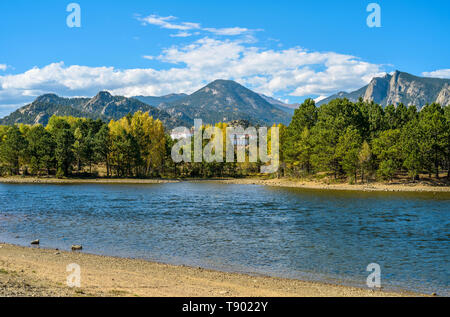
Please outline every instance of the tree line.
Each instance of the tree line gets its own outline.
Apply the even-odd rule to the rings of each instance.
[[[337,99],[318,108],[313,100],[308,99],[297,109],[289,126],[278,125],[280,132],[280,153],[281,167],[276,176],[301,177],[307,176],[345,178],[352,182],[366,182],[372,179],[391,180],[400,173],[408,174],[412,180],[417,180],[420,174],[424,173],[438,177],[443,170],[450,179],[450,106],[443,107],[434,103],[423,107],[419,112],[415,106],[407,107],[401,104],[384,108],[377,104],[360,100],[354,103],[346,99]],[[83,118],[53,116],[46,127],[39,125],[28,125],[0,126],[0,175],[53,175],[60,177],[78,175],[98,176],[101,169],[103,177],[232,177],[253,176],[259,173],[261,162],[251,163],[174,163],[170,156],[174,142],[165,130],[161,121],[155,120],[146,113],[138,112],[118,120],[107,122]],[[225,131],[229,124],[220,123],[215,126]]]
[[[21,124],[12,126],[0,126],[0,175],[20,175],[43,176],[49,175],[59,177],[81,176],[132,177],[142,178],[155,177],[197,177],[201,178],[218,177],[238,177],[257,174],[262,163],[220,163],[216,162],[186,163],[175,163],[172,159],[172,149],[177,140],[172,140],[171,136],[166,132],[161,121],[153,119],[148,113],[136,112],[118,120],[107,123],[97,120],[67,116],[63,117],[53,116],[46,127],[38,124],[33,126]],[[224,139],[228,123],[219,123],[214,126],[223,130]],[[207,145],[208,141],[203,139],[203,148]],[[202,126],[203,131],[210,126]]]
[[[155,120],[146,113],[138,112],[133,115],[129,115],[119,120],[106,123],[100,120],[70,117],[51,117],[47,126],[37,125],[32,126],[28,125],[0,126],[0,173],[12,175],[54,175],[60,177],[86,173],[93,174],[93,167],[104,166],[106,170],[106,176],[124,177],[128,176],[145,177],[159,176],[166,151],[166,136],[161,121]]]
[[[399,173],[407,173],[412,180],[417,180],[422,173],[438,176],[444,170],[448,171],[447,177],[450,177],[450,106],[443,107],[435,103],[424,106],[419,112],[415,106],[407,106],[401,104],[384,108],[373,102],[366,102],[361,99],[354,103],[346,99],[336,99],[325,105],[316,108],[315,101],[308,99],[296,110],[291,123],[285,130],[282,141],[284,168],[283,173],[294,176],[329,173],[335,178],[346,177],[352,182],[365,182],[372,178],[391,180]]]

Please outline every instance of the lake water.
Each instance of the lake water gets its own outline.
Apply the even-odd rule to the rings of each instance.
[[[73,244],[83,244],[83,252],[144,259],[173,264],[182,264],[233,272],[240,272],[364,286],[369,273],[365,271],[369,263],[378,263],[381,267],[382,286],[388,289],[401,289],[446,295],[450,295],[450,195],[446,193],[373,193],[326,191],[281,188],[247,185],[232,185],[197,182],[184,182],[172,184],[142,185],[27,185],[0,184],[0,241],[27,246],[31,240],[41,239],[41,247],[67,249]]]

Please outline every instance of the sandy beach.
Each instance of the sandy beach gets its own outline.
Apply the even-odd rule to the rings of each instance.
[[[282,179],[255,179],[237,179],[215,180],[211,180],[211,182],[217,182],[227,184],[259,185],[275,187],[300,188],[308,189],[327,190],[358,191],[400,192],[450,192],[450,186],[431,186],[420,183],[412,184],[398,184],[380,183],[358,184],[353,185],[345,183],[327,184],[322,182],[302,180]]]
[[[101,256],[75,252],[15,246],[6,244],[0,244],[0,296],[41,296],[62,297],[71,296],[144,297],[328,297],[381,297],[420,296],[422,295],[407,292],[395,293],[313,282],[222,272],[182,266],[176,266],[150,262],[141,260]],[[70,273],[66,272],[66,266],[74,262],[81,267],[81,288],[69,288],[66,284],[67,277]]]
[[[237,179],[144,179],[125,179],[103,178],[92,179],[74,178],[61,179],[53,178],[23,177],[0,177],[0,183],[11,184],[153,184],[176,183],[184,181],[204,182],[208,182],[228,184],[257,185],[276,187],[301,188],[309,189],[328,190],[358,191],[403,192],[450,192],[450,186],[433,186],[422,182],[414,183],[379,183],[357,184],[340,183],[330,184],[318,181],[289,179],[284,178],[280,179],[247,178]]]

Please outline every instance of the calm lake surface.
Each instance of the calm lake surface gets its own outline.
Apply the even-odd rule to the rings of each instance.
[[[382,286],[389,289],[401,289],[446,295],[450,295],[450,195],[446,193],[372,193],[325,191],[266,187],[262,186],[183,182],[174,184],[140,185],[26,185],[0,184],[0,241],[27,246],[32,239],[41,239],[41,247],[67,249],[73,244],[82,244],[85,252],[98,254],[138,258],[174,264],[182,264],[226,271],[262,274],[275,276],[364,286],[369,272],[365,271],[369,263],[379,263],[382,271]]]

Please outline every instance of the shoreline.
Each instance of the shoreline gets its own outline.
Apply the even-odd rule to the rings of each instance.
[[[380,192],[428,192],[435,193],[439,192],[446,193],[450,193],[450,186],[431,186],[418,183],[416,184],[400,184],[378,183],[358,184],[350,185],[352,184],[343,183],[329,184],[321,182],[307,180],[277,179],[260,179],[252,178],[254,179],[249,179],[211,180],[211,182],[218,182],[228,184],[256,185],[260,185],[272,187],[297,188],[303,189],[324,190],[345,191]]]
[[[394,292],[381,290],[373,290],[355,287],[266,276],[222,272],[206,269],[165,264],[136,259],[114,257],[75,252],[68,252],[51,249],[25,247],[0,243],[0,296],[41,296],[48,297],[72,296],[143,297],[407,297],[418,297],[427,295],[405,291]],[[73,263],[80,265],[81,271],[81,288],[69,288],[66,284],[67,277],[70,273],[66,272],[67,265]]]
[[[233,179],[229,178],[199,179],[194,178],[190,179],[130,179],[108,178],[85,179],[81,178],[69,178],[65,179],[49,178],[27,177],[0,177],[0,184],[101,184],[162,184],[186,182],[197,182],[248,185],[259,185],[273,187],[297,188],[304,189],[326,190],[349,191],[378,192],[425,192],[435,193],[439,192],[446,193],[450,193],[450,186],[433,186],[420,183],[384,183],[352,184],[343,183],[329,184],[322,182],[307,180],[295,179],[297,180],[282,178],[282,179],[240,178]]]
[[[24,177],[0,177],[0,184],[62,184],[60,185],[69,184],[67,185],[74,184],[158,184],[177,183],[181,181],[174,179],[134,179],[126,178],[128,179],[112,178],[65,178],[61,179],[55,178]]]

